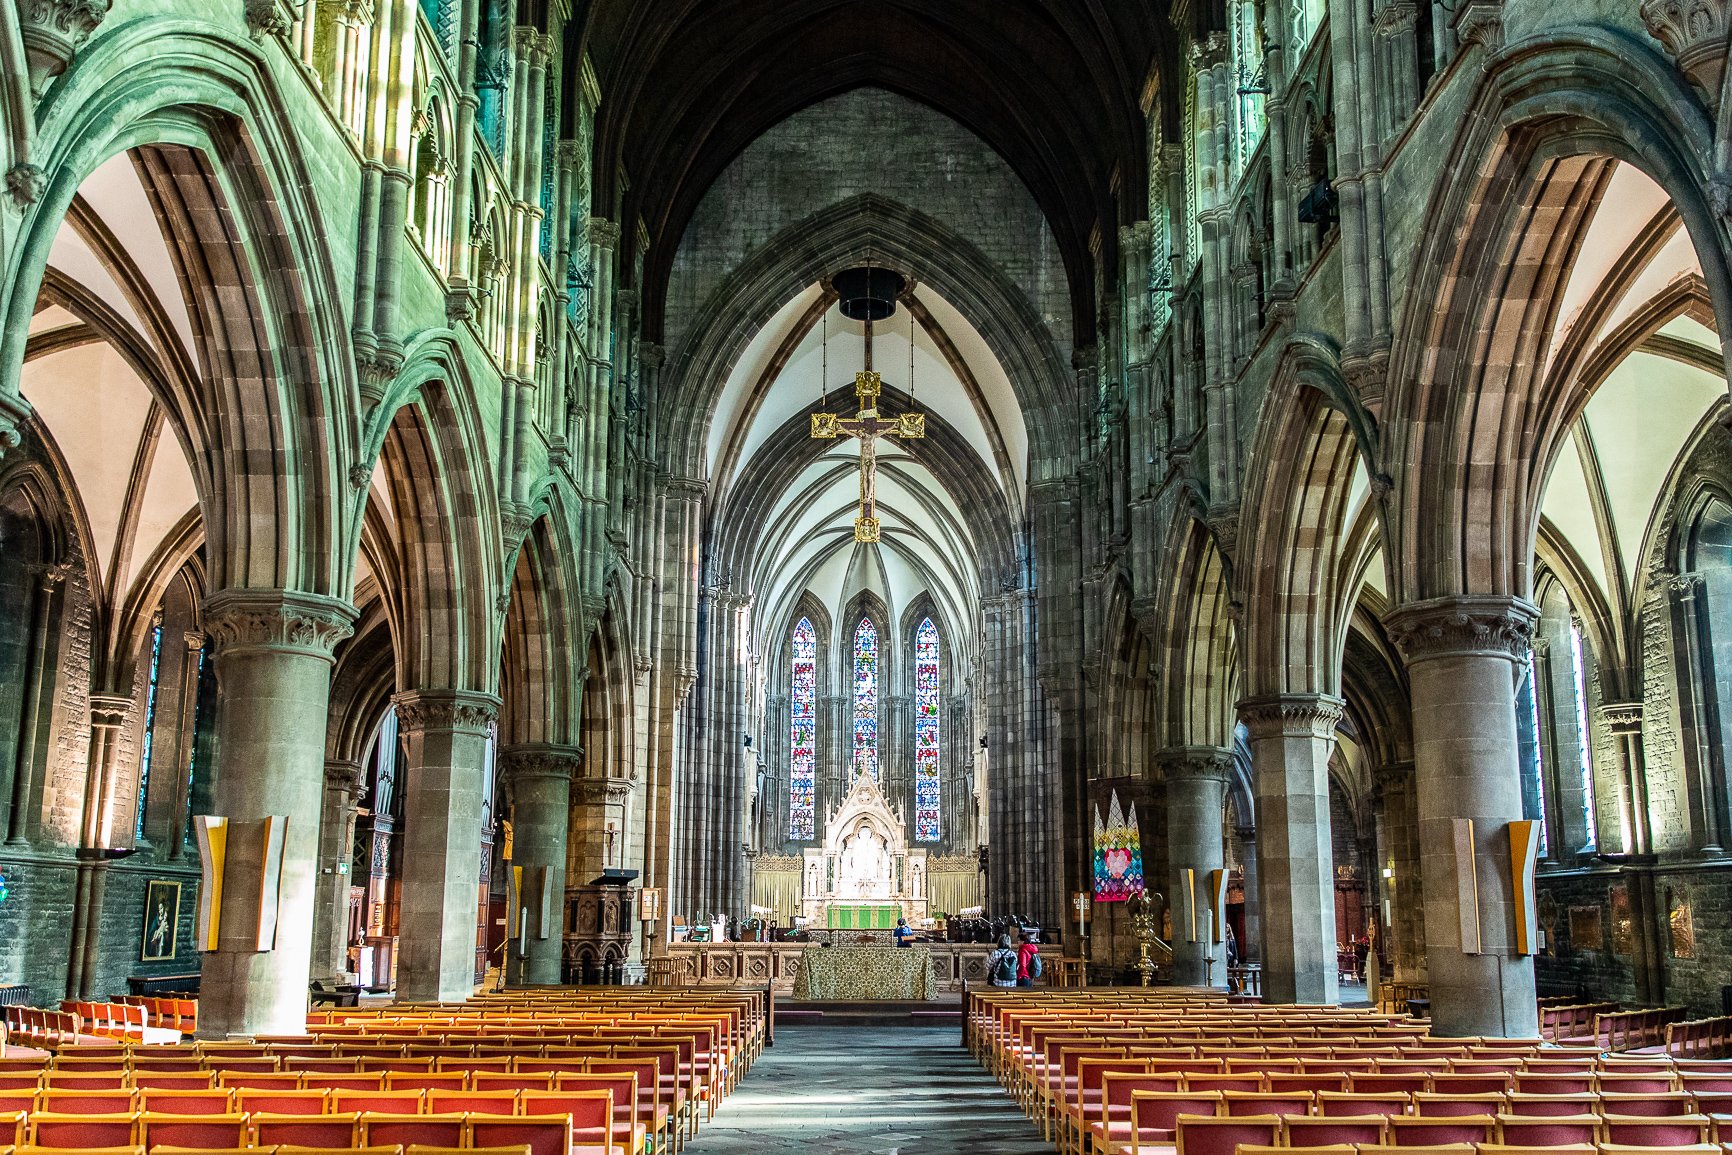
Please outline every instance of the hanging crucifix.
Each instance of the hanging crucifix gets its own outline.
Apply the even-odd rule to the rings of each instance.
[[[882,376],[873,369],[873,324],[894,312],[896,295],[905,283],[899,275],[881,270],[859,270],[839,275],[832,281],[841,296],[844,315],[864,320],[865,334],[864,368],[854,379],[859,411],[853,418],[822,412],[811,415],[811,438],[827,441],[850,436],[860,442],[860,496],[854,536],[858,543],[877,543],[881,538],[876,506],[876,444],[879,437],[894,437],[909,441],[925,437],[925,414],[915,412],[905,413],[892,419],[881,417],[877,408],[882,386]]]

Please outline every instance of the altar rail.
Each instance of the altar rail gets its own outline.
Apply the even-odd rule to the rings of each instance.
[[[668,973],[674,985],[704,985],[772,984],[777,994],[791,994],[803,950],[825,948],[819,943],[778,943],[726,942],[722,943],[673,943],[668,946],[667,964],[658,969],[659,958],[650,960],[651,981],[659,981],[660,973]],[[959,992],[965,979],[972,986],[986,983],[986,958],[993,948],[990,944],[922,943],[930,948],[941,991]]]

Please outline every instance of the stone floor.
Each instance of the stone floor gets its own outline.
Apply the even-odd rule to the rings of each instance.
[[[943,1155],[989,1151],[996,1155],[1049,1155],[1053,1150],[998,1085],[960,1045],[957,1032],[947,1029],[801,1026],[778,1030],[775,1047],[766,1049],[743,1082],[686,1149],[686,1155],[744,1155],[761,1152],[795,1152],[828,1155]]]

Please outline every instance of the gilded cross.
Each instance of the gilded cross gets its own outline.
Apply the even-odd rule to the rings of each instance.
[[[829,440],[847,436],[856,437],[860,443],[860,500],[855,525],[855,542],[876,544],[880,539],[880,524],[876,514],[875,492],[876,470],[876,440],[881,437],[895,437],[907,440],[925,438],[925,415],[920,413],[904,413],[893,419],[880,418],[877,407],[882,385],[881,376],[870,368],[870,323],[867,332],[867,368],[856,375],[855,390],[860,408],[853,418],[822,412],[811,415],[811,438]]]

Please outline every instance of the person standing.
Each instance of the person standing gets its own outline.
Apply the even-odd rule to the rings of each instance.
[[[1010,934],[1006,933],[999,937],[997,948],[989,954],[986,960],[986,971],[989,983],[995,988],[1015,988],[1018,984],[1019,962],[1019,953],[1012,949]]]
[[[1024,930],[1022,942],[1018,950],[1017,987],[1032,987],[1043,972],[1037,930]]]

